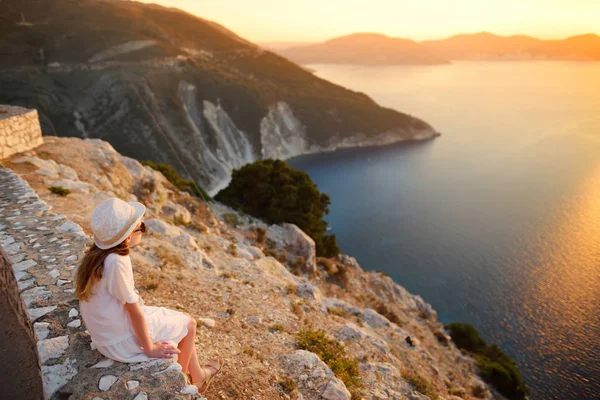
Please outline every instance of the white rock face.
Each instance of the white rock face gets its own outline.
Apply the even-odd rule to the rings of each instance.
[[[260,129],[261,135],[261,154],[263,159],[270,158],[280,159],[284,160],[305,153],[309,144],[306,138],[306,130],[302,123],[294,116],[292,111],[288,104],[280,101],[275,104],[270,106],[268,113],[261,121]]]
[[[200,106],[197,100],[197,90],[195,86],[187,82],[180,82],[179,89],[179,95],[187,115],[189,125],[194,133],[194,139],[199,145],[196,150],[200,153],[200,158],[207,171],[206,175],[212,177],[211,181],[203,184],[205,190],[212,196],[227,186],[231,178],[231,173],[234,168],[238,168],[257,159],[254,151],[246,134],[238,129],[224,110],[219,106],[205,100]],[[207,132],[205,128],[207,123],[210,128],[211,132]]]
[[[65,335],[65,336],[56,337],[56,338],[42,340],[37,342],[37,347],[40,360],[42,364],[51,359],[60,357],[66,350],[69,345],[69,337]]]

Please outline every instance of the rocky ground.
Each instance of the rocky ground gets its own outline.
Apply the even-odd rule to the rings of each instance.
[[[45,339],[54,339],[58,346],[68,337],[64,354],[48,358],[51,367],[54,362],[69,370],[68,360],[83,359],[86,370],[78,370],[88,381],[75,377],[56,389],[55,398],[135,398],[143,389],[149,398],[177,398],[185,388],[182,376],[176,370],[160,376],[163,381],[143,377],[159,371],[167,365],[152,366],[150,372],[133,377],[131,367],[117,363],[110,366],[110,374],[123,383],[122,387],[104,392],[97,387],[105,373],[88,368],[104,358],[90,349],[85,327],[71,310],[78,308],[70,290],[78,258],[66,262],[64,250],[78,242],[83,249],[89,241],[91,213],[97,204],[111,196],[143,202],[147,206],[146,223],[150,230],[131,254],[137,288],[146,304],[163,306],[188,312],[199,319],[197,346],[202,361],[218,354],[226,358],[227,364],[209,389],[208,398],[235,399],[349,399],[350,395],[345,386],[315,354],[297,348],[297,333],[305,326],[324,330],[330,338],[340,341],[359,362],[363,399],[454,399],[491,398],[495,397],[476,374],[472,359],[462,354],[450,341],[431,306],[380,273],[363,271],[353,257],[342,255],[330,260],[315,259],[313,242],[293,225],[270,226],[214,202],[207,203],[178,190],[159,173],[117,153],[108,143],[97,139],[45,137],[43,145],[32,151],[14,156],[2,163],[22,177],[35,191],[41,202],[30,206],[44,220],[52,221],[44,241],[20,240],[23,233],[37,230],[32,218],[25,229],[14,230],[20,206],[16,201],[0,210],[0,224],[10,226],[0,233],[0,244],[6,249],[9,234],[21,245],[10,257],[23,253],[21,263],[39,242],[37,256],[40,265],[32,267],[31,277],[20,275],[24,299],[37,308],[44,306],[44,292],[60,297],[58,310],[35,318],[37,329],[50,330]],[[79,225],[52,242],[47,238],[69,219]],[[57,276],[46,276],[54,270],[47,265],[56,252],[61,257]],[[70,189],[71,193],[64,197],[49,191],[51,185]],[[55,326],[44,325],[47,315],[62,323]],[[40,253],[45,248],[53,254],[42,261]],[[129,390],[124,385],[133,380],[141,384]],[[52,211],[34,209],[46,203],[52,206]],[[27,295],[28,281],[32,288],[45,287]],[[297,385],[285,384],[292,379]]]

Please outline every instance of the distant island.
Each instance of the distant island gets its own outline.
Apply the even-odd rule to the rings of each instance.
[[[296,47],[275,51],[294,62],[302,64],[319,63],[344,64],[391,65],[400,64],[418,64],[425,65],[448,64],[449,61],[424,45],[409,39],[393,38],[381,34],[371,33],[358,33],[332,39],[322,43]]]
[[[318,63],[331,64],[394,65],[432,65],[447,64],[454,60],[487,60],[494,61],[517,60],[549,60],[594,61],[600,60],[600,36],[593,34],[585,34],[558,40],[545,40],[523,35],[501,36],[486,32],[456,35],[446,39],[417,42],[409,39],[392,37],[375,33],[357,33],[332,39],[322,43],[292,47],[286,49],[274,50],[288,59],[301,64],[314,64]]]

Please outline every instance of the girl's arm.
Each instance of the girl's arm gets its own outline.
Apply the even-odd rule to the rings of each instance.
[[[152,343],[148,331],[144,315],[141,307],[139,301],[132,303],[125,303],[124,307],[129,315],[135,335],[138,341],[138,343],[148,357],[157,358],[169,358],[176,354],[180,354],[180,350],[167,342],[162,342]]]

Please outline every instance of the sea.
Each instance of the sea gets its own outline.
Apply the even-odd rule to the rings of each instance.
[[[457,321],[473,324],[488,343],[496,343],[515,360],[531,390],[531,399],[600,399],[600,62],[465,62],[440,66],[401,66],[371,67],[352,65],[308,65],[318,76],[372,97],[378,104],[427,120],[442,136],[427,142],[340,150],[330,153],[301,156],[288,160],[289,164],[308,173],[321,191],[331,197],[330,213],[325,217],[342,251],[355,257],[364,269],[384,271],[395,281],[434,306],[442,323]]]

